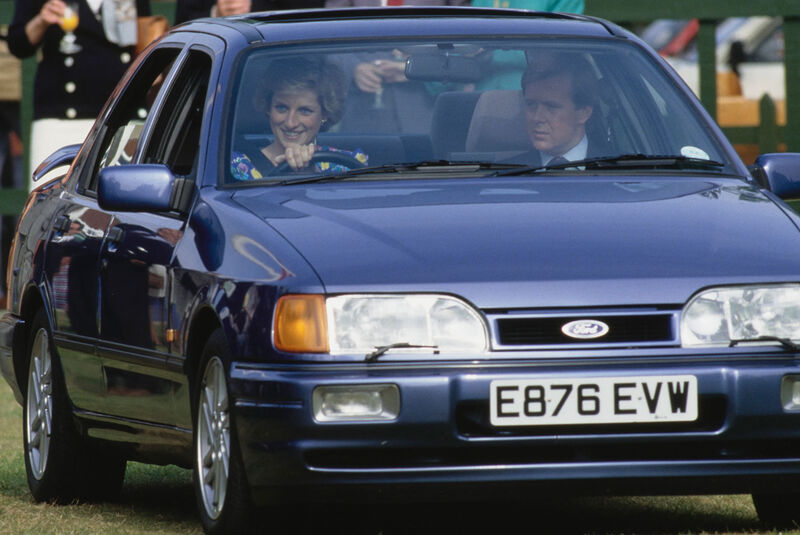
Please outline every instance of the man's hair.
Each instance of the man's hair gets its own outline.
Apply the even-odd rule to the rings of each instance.
[[[521,86],[523,90],[531,83],[551,78],[565,76],[570,80],[571,92],[571,100],[578,109],[588,106],[594,108],[597,91],[597,80],[591,65],[586,59],[576,53],[557,53],[555,54],[541,54],[529,62],[527,67],[522,76]]]

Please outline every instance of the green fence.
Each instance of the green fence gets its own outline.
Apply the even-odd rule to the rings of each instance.
[[[603,17],[621,24],[630,24],[664,18],[683,19],[696,18],[701,22],[697,40],[699,59],[699,86],[700,98],[707,110],[716,118],[717,105],[715,28],[718,22],[727,17],[750,16],[783,16],[784,56],[786,95],[786,127],[778,127],[774,121],[774,105],[762,100],[762,109],[772,110],[772,116],[762,114],[760,124],[750,128],[740,127],[722,129],[733,143],[759,144],[761,152],[774,152],[782,141],[786,144],[787,150],[800,152],[800,118],[800,0],[708,0],[701,2],[694,0],[586,0],[586,14]]]
[[[757,144],[762,152],[774,152],[780,143],[786,143],[787,150],[800,152],[800,100],[800,0],[707,0],[703,2],[696,0],[585,0],[586,14],[601,17],[623,25],[631,25],[663,18],[682,19],[697,18],[700,22],[698,37],[700,99],[712,116],[716,116],[716,53],[715,30],[717,23],[728,16],[781,16],[784,20],[784,61],[786,77],[786,127],[778,127],[775,123],[774,103],[768,98],[761,101],[761,124],[753,127],[723,128],[726,134],[733,143]],[[34,58],[22,61],[23,100],[21,104],[22,142],[29,140],[32,111],[31,93],[33,77],[36,65]],[[18,213],[27,194],[27,189],[11,190],[5,189],[0,192],[0,214],[14,215]],[[165,14],[171,21],[174,13],[174,0],[150,0],[154,13]],[[13,13],[13,0],[0,0],[0,23],[10,23]],[[26,179],[30,174],[25,155],[23,162]]]

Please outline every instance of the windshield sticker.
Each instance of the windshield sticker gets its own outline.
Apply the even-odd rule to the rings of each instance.
[[[697,159],[710,160],[710,158],[708,154],[700,148],[692,146],[685,146],[681,148],[681,154],[688,158],[693,158]]]

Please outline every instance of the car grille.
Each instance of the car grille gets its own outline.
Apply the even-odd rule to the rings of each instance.
[[[656,345],[677,345],[677,311],[633,311],[621,312],[592,311],[563,313],[540,313],[522,314],[514,313],[489,315],[494,327],[496,349],[512,349],[573,346]],[[604,336],[592,339],[571,338],[562,332],[562,326],[577,320],[589,320],[600,321],[608,326],[608,332]]]

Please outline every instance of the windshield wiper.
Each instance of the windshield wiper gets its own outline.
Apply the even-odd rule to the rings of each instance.
[[[539,166],[530,166],[503,171],[499,171],[493,176],[512,176],[552,170],[559,170],[580,167],[590,169],[648,168],[646,169],[671,168],[717,169],[726,165],[720,162],[698,158],[688,157],[681,155],[651,155],[650,154],[626,154],[609,157],[600,157],[559,163],[559,164]]]
[[[462,167],[471,167],[476,171],[501,169],[506,170],[519,168],[520,164],[478,161],[425,160],[417,162],[384,164],[385,165],[357,168],[338,173],[315,174],[286,179],[270,185],[279,186],[310,183],[329,180],[340,180],[365,175],[395,173],[428,169]]]
[[[310,183],[327,180],[338,180],[360,175],[374,173],[378,174],[398,171],[398,165],[385,165],[366,167],[354,169],[339,173],[318,173],[292,178],[282,180],[271,185],[277,186]]]
[[[760,337],[749,339],[734,339],[729,342],[729,347],[733,347],[737,345],[749,343],[778,342],[785,350],[795,352],[800,351],[800,346],[789,339],[775,336],[758,336]]]
[[[438,354],[438,346],[434,345],[424,345],[410,344],[406,342],[401,342],[399,343],[395,343],[383,346],[376,347],[376,350],[366,355],[365,360],[367,362],[374,362],[381,356],[393,349],[407,348],[420,349],[432,349],[434,354]]]

